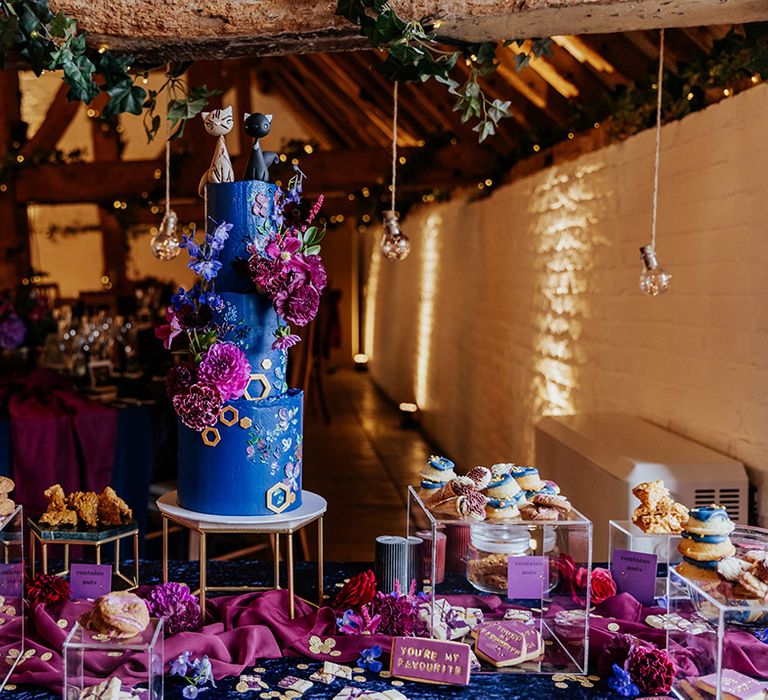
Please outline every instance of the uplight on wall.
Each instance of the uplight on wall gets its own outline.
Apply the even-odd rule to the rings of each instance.
[[[419,426],[418,417],[419,408],[417,404],[412,402],[402,402],[399,404],[399,408],[402,418],[402,427],[407,429],[412,428],[416,428]]]
[[[353,356],[354,366],[355,364],[355,370],[361,372],[366,372],[369,358],[367,354],[363,353],[358,353]]]
[[[372,252],[365,291],[364,344],[364,348],[368,357],[375,353],[375,337],[376,321],[377,299],[382,261],[382,257],[378,250],[378,246],[374,246]]]
[[[434,309],[437,286],[437,271],[439,258],[438,245],[438,239],[440,228],[442,224],[442,216],[438,213],[431,213],[426,220],[423,233],[423,251],[421,263],[420,288],[420,300],[417,325],[418,332],[415,384],[415,396],[417,404],[422,407],[427,405],[427,397],[428,377],[431,354],[432,333],[434,324]]]

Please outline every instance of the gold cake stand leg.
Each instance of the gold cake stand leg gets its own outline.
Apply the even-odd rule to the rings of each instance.
[[[69,572],[70,566],[70,545],[65,543],[64,548],[64,568],[65,572]]]
[[[294,619],[295,615],[295,600],[294,577],[293,535],[293,531],[289,531],[287,534],[287,561],[288,577],[289,605],[290,619]]]
[[[318,550],[318,605],[322,607],[324,600],[324,561],[323,542],[324,538],[323,529],[323,518],[321,515],[317,522]]]
[[[162,517],[162,563],[163,567],[162,576],[163,584],[168,582],[168,518],[163,513]]]
[[[276,532],[274,535],[274,579],[275,589],[278,590],[281,588],[280,571],[280,533]]]
[[[44,574],[48,574],[48,564],[47,549],[47,545],[45,542],[41,542],[42,558],[42,566]]]
[[[200,587],[199,594],[202,619],[205,620],[206,606],[207,569],[206,564],[206,535],[204,531],[199,530],[199,561],[200,579],[199,583]]]
[[[96,546],[95,544],[96,556],[96,564],[99,565],[101,564],[101,547],[98,543]]]
[[[115,572],[119,578],[121,577],[120,566],[120,543],[119,539],[114,542],[115,552]]]

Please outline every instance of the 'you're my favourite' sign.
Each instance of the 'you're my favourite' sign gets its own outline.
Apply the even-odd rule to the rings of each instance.
[[[469,684],[470,668],[470,647],[464,643],[418,638],[395,637],[393,641],[391,661],[391,674],[400,678],[421,682],[442,684],[465,685]]]

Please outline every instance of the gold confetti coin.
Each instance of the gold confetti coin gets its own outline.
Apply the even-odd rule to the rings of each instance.
[[[56,623],[58,627],[62,628],[66,628],[69,622],[65,619],[59,619]]]
[[[357,682],[365,683],[367,680],[365,676],[357,675],[353,677],[353,680]]]
[[[594,684],[591,682],[587,681],[580,684],[585,688],[590,688],[594,687]]]
[[[341,656],[342,652],[338,650],[334,650],[330,652],[330,656],[336,657]]]
[[[263,667],[256,667],[252,670],[257,673],[265,673],[266,671],[267,670]]]
[[[42,661],[49,661],[53,656],[54,655],[50,652],[44,652],[40,657]]]
[[[389,678],[391,675],[390,671],[384,670],[382,670],[379,675],[383,678]]]
[[[123,655],[123,651],[109,651],[111,652],[107,652],[107,656],[114,657],[119,657]]]
[[[241,693],[246,693],[249,689],[249,685],[245,681],[241,681],[236,684],[235,689],[237,691]]]
[[[599,681],[600,677],[595,675],[591,675],[587,677],[589,681]]]
[[[403,681],[397,680],[392,680],[391,683],[392,686],[400,687],[404,685]]]
[[[553,674],[551,679],[555,682],[562,682],[565,678],[566,677],[562,674]]]
[[[307,670],[309,667],[309,665],[304,663],[300,663],[296,665],[296,668],[300,670]]]
[[[301,697],[301,693],[297,691],[292,689],[287,689],[284,694],[286,698],[294,698]]]
[[[259,694],[260,698],[261,698],[264,700],[271,697],[269,693],[267,692],[263,692]]]
[[[359,667],[355,667],[352,669],[354,673],[361,674],[365,673],[365,669]]]
[[[566,689],[568,688],[568,684],[563,682],[559,682],[555,683],[555,686],[562,689]]]
[[[16,690],[16,685],[10,684],[8,684],[4,686],[4,690],[11,691]]]
[[[610,623],[606,626],[608,630],[614,632],[619,630],[620,629],[620,625],[616,623]]]

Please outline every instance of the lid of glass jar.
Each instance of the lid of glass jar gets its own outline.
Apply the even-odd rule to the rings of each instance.
[[[538,535],[530,530],[527,525],[501,523],[497,524],[479,523],[471,526],[470,535],[471,544],[477,549],[486,552],[523,556],[536,549],[537,545],[535,539]],[[553,528],[543,528],[544,546],[544,552],[550,552],[555,546],[556,536]]]

